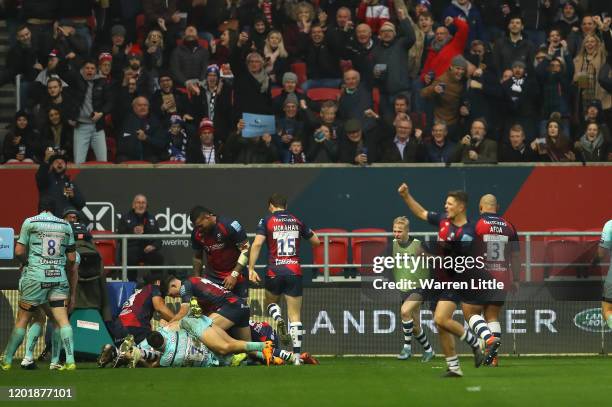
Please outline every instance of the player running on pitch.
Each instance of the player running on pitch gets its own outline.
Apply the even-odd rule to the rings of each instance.
[[[414,215],[438,227],[438,242],[446,255],[454,256],[462,256],[467,251],[465,246],[471,244],[475,234],[473,224],[468,221],[466,213],[467,207],[467,194],[462,191],[452,191],[447,194],[445,205],[446,216],[425,209],[410,195],[408,185],[404,183],[398,188],[398,192]],[[444,377],[463,377],[455,347],[454,335],[467,343],[473,350],[475,361],[475,366],[479,367],[483,362],[485,357],[480,349],[478,341],[470,331],[464,329],[463,325],[453,319],[453,314],[461,300],[460,292],[453,289],[446,289],[439,293],[434,316],[434,320],[438,328],[441,345],[446,358],[448,369]],[[445,279],[452,279],[456,278],[455,270],[442,270],[438,278]]]
[[[611,259],[607,275],[603,286],[602,305],[602,316],[611,330],[612,328],[612,261]],[[598,251],[593,261],[593,265],[597,266],[601,260],[605,258],[607,253],[609,255],[612,250],[612,220],[608,220],[604,226],[601,235]]]
[[[397,358],[401,360],[408,360],[412,355],[412,347],[411,345],[413,333],[422,346],[424,350],[422,358],[422,362],[428,362],[435,356],[434,352],[420,324],[420,307],[426,297],[423,289],[418,288],[413,290],[406,290],[401,292],[401,298],[402,302],[400,311],[404,336],[404,345],[401,352]],[[403,216],[394,219],[393,224],[393,239],[392,254],[393,257],[407,255],[412,257],[416,257],[424,253],[420,240],[409,237],[409,219]],[[413,281],[417,282],[421,279],[425,279],[429,277],[429,270],[420,264],[415,270],[412,266],[400,267],[396,264],[393,270],[393,277],[396,282],[405,281]]]
[[[239,297],[244,299],[248,298],[248,278],[245,267],[248,261],[249,243],[244,229],[239,221],[216,215],[209,209],[197,205],[191,210],[190,219],[194,226],[191,238],[192,246],[194,251],[193,264],[194,276],[202,276],[204,251],[206,254],[207,264],[205,272],[207,278],[213,282],[231,291]]]
[[[15,256],[24,269],[19,282],[19,310],[16,323],[5,350],[5,358],[0,363],[1,370],[9,370],[15,353],[24,338],[27,325],[37,308],[48,303],[54,319],[59,326],[61,342],[66,354],[66,364],[57,370],[75,370],[73,332],[68,317],[68,298],[74,298],[75,285],[71,287],[65,271],[72,273],[70,281],[74,281],[73,273],[76,273],[75,264],[76,257],[73,231],[69,223],[53,215],[54,205],[52,201],[42,197],[39,204],[40,214],[26,219],[22,225],[15,249]]]
[[[521,264],[518,237],[515,227],[508,221],[497,214],[499,208],[496,197],[490,193],[481,197],[479,204],[480,218],[475,225],[476,239],[474,247],[475,251],[474,256],[485,256],[485,279],[493,279],[504,283],[504,290],[482,290],[478,292],[474,291],[473,298],[464,298],[462,306],[465,319],[472,330],[487,343],[492,342],[492,337],[498,338],[497,346],[501,345],[501,326],[499,320],[499,314],[504,304],[506,293],[510,286],[516,287],[519,281]],[[494,366],[498,365],[497,353],[498,349],[493,347],[486,355],[485,364]],[[484,319],[480,314],[484,313]]]
[[[266,272],[264,284],[265,288],[265,304],[269,314],[277,323],[277,327],[282,336],[286,335],[284,321],[281,316],[281,311],[279,304],[281,294],[286,298],[289,323],[289,330],[293,345],[293,353],[300,355],[303,332],[301,318],[302,292],[302,274],[300,264],[300,244],[301,238],[307,239],[313,246],[318,246],[320,241],[314,232],[296,217],[287,211],[287,198],[280,194],[275,193],[268,200],[269,215],[259,221],[249,260],[249,277],[252,282],[259,283],[261,279],[255,270],[255,266],[264,242],[268,245],[268,266]],[[300,358],[295,358],[295,364],[300,364]]]

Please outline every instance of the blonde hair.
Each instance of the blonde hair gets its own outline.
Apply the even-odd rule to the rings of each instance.
[[[282,35],[280,31],[275,30],[271,30],[266,37],[264,49],[264,55],[271,54],[274,52],[271,48],[269,42],[270,37],[273,35],[278,35],[280,39],[278,46],[279,56],[279,57],[283,58],[287,58],[288,54],[284,45],[284,40]]]
[[[405,216],[398,216],[400,217],[396,217],[393,221],[393,225],[400,224],[406,227],[408,227],[410,223],[408,218]]]
[[[294,21],[298,22],[299,20],[299,16],[300,12],[304,10],[308,11],[309,15],[309,21],[310,21],[314,20],[315,14],[313,5],[307,2],[303,1],[299,3],[298,3],[293,7],[291,15]]]
[[[151,37],[154,32],[156,32],[160,34],[160,40],[159,44],[160,48],[164,49],[164,40],[163,33],[160,31],[155,29],[150,31],[149,32],[144,42],[145,47],[148,48],[151,46]]]

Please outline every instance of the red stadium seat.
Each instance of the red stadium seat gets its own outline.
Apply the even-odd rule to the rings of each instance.
[[[102,258],[104,266],[116,266],[116,261],[117,241],[112,239],[94,239],[94,243],[99,253]],[[91,230],[92,235],[98,235],[111,234],[114,232],[108,231],[95,231]]]
[[[307,91],[307,97],[314,101],[319,101],[321,102],[329,100],[337,101],[341,94],[341,90],[336,88],[312,88]]]
[[[331,237],[329,240],[329,264],[348,264],[348,237]],[[313,256],[314,264],[324,264],[324,239],[320,236],[321,245],[313,248]],[[318,235],[322,233],[347,233],[347,230],[335,228],[326,228],[313,231]],[[330,270],[330,275],[338,275],[343,272],[343,268],[337,267],[332,267]],[[319,270],[323,273],[324,270],[322,266]]]
[[[278,97],[282,92],[283,89],[279,87],[275,87],[271,89],[271,94],[272,98]]]
[[[358,264],[372,264],[375,256],[384,256],[387,250],[388,240],[386,237],[351,237],[351,247],[353,258],[353,263]],[[377,228],[364,228],[352,230],[353,233],[383,233],[387,232],[386,230]],[[366,266],[364,267],[358,267],[359,273],[363,275],[369,275],[373,274],[373,266]]]
[[[300,63],[293,63],[291,66],[291,71],[295,73],[297,75],[298,81],[297,86],[299,86],[307,80],[307,71],[306,64],[302,62],[298,62]]]
[[[136,165],[145,164],[152,164],[151,162],[142,160],[131,160],[129,161],[124,161],[119,164],[123,164]]]
[[[559,236],[548,236],[544,237],[544,263],[577,263],[581,261],[582,248],[581,243],[582,238],[579,236]],[[582,271],[580,267],[571,265],[567,266],[563,265],[557,266],[548,266],[544,267],[544,277],[577,277],[581,275]],[[576,230],[564,229],[548,229],[549,232],[573,232]]]
[[[82,165],[112,165],[115,163],[108,161],[87,161],[81,164]]]
[[[581,262],[586,263],[591,263],[595,256],[598,250],[600,240],[601,232],[600,227],[595,229],[590,229],[585,231],[592,232],[597,232],[597,235],[589,236],[583,236],[582,239],[583,253]],[[588,272],[589,276],[605,276],[609,268],[602,266],[596,267],[590,267]]]
[[[374,111],[377,113],[379,113],[380,98],[380,92],[378,88],[376,87],[375,86],[372,90],[372,95]]]
[[[29,165],[37,165],[36,163],[30,162],[8,162],[1,165],[12,166]]]

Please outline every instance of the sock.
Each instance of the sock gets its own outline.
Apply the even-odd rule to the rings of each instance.
[[[265,345],[265,343],[263,342],[246,342],[245,348],[246,350],[246,352],[258,351],[262,351],[264,349]]]
[[[289,325],[289,329],[292,340],[293,346],[293,353],[297,354],[301,354],[302,336],[303,338],[302,323],[300,322],[291,322]]]
[[[446,362],[449,370],[453,371],[457,371],[461,369],[460,368],[458,356],[454,355],[456,356],[448,357],[446,358]]]
[[[25,358],[33,360],[33,352],[36,345],[40,336],[42,329],[41,324],[35,321],[29,328],[26,337],[26,341]]]
[[[607,323],[608,327],[612,329],[612,315],[609,315],[607,318]]]
[[[24,338],[25,334],[25,328],[19,328],[15,327],[10,337],[5,351],[4,362],[8,364],[11,364],[15,353],[18,348],[21,344]]]
[[[273,351],[273,355],[282,359],[286,361],[292,361],[294,353],[280,349],[274,348]]]
[[[431,346],[424,331],[422,330],[420,334],[416,336],[417,341],[421,344],[425,352],[431,352],[432,350]]]
[[[404,335],[404,346],[407,347],[411,347],[411,342],[413,331],[413,320],[403,321],[402,319],[402,328]]]
[[[51,363],[59,364],[60,359],[60,355],[62,347],[62,341],[60,331],[58,328],[54,327],[53,326],[52,341]]]
[[[491,332],[494,337],[501,338],[501,325],[499,321],[491,321],[493,322],[488,322],[488,326]]]
[[[468,324],[472,331],[478,336],[484,340],[487,341],[493,336],[484,318],[480,315],[474,315],[469,319]]]
[[[477,340],[475,336],[473,335],[469,329],[466,329],[460,339],[464,341],[474,350],[479,349],[479,345]]]
[[[143,359],[150,362],[154,361],[159,353],[160,352],[148,350],[140,348],[139,347]]]
[[[74,348],[73,331],[71,325],[67,325],[60,328],[60,334],[63,347],[65,351],[66,357],[66,364],[75,364],[74,357]]]
[[[273,303],[268,305],[267,309],[268,313],[274,320],[274,321],[278,321],[282,319],[280,306],[275,303]]]

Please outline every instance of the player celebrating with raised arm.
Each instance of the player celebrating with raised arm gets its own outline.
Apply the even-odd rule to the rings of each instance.
[[[194,226],[191,239],[194,251],[193,266],[194,276],[201,276],[203,267],[203,252],[206,252],[207,259],[206,276],[213,282],[224,287],[244,299],[248,298],[248,277],[244,269],[248,261],[249,243],[244,229],[239,221],[216,215],[209,209],[197,205],[191,210],[190,219]]]
[[[52,201],[43,197],[39,202],[40,214],[24,220],[15,249],[15,256],[24,268],[19,283],[19,311],[16,323],[6,348],[4,360],[0,362],[1,370],[9,370],[15,353],[25,336],[25,329],[37,307],[49,303],[54,318],[59,327],[61,341],[66,353],[66,364],[58,370],[75,370],[73,332],[68,317],[68,298],[76,298],[69,293],[77,287],[71,287],[66,274],[67,269],[71,274],[70,282],[75,281],[72,274],[76,272],[74,266],[76,258],[74,234],[69,223],[53,215],[54,205]]]
[[[269,215],[259,221],[249,260],[249,279],[256,283],[261,281],[255,270],[255,266],[264,242],[268,245],[268,265],[265,277],[265,304],[269,314],[277,323],[277,327],[282,337],[286,335],[285,325],[281,315],[281,310],[278,304],[282,295],[286,298],[289,323],[289,330],[293,344],[293,353],[300,355],[303,332],[301,318],[302,292],[302,274],[300,264],[300,238],[307,239],[313,246],[317,246],[321,243],[315,233],[301,221],[287,211],[287,198],[280,194],[275,193],[268,200]],[[295,364],[300,364],[300,358],[296,357]]]
[[[612,328],[612,261],[611,259],[606,279],[605,280],[603,288],[602,303],[602,316],[611,330]],[[603,228],[599,245],[598,250],[593,261],[593,265],[597,266],[601,260],[606,257],[606,252],[610,253],[612,250],[612,220],[608,220]]]
[[[447,254],[456,256],[462,252],[464,244],[473,241],[475,232],[472,224],[468,221],[466,213],[467,195],[464,191],[452,191],[447,194],[445,205],[446,217],[425,209],[410,195],[408,185],[404,183],[398,188],[398,192],[414,215],[438,227],[438,240]],[[444,377],[462,377],[463,375],[455,348],[454,335],[467,343],[472,349],[475,359],[475,366],[479,367],[484,360],[484,356],[474,335],[461,324],[452,318],[453,314],[457,307],[457,303],[461,301],[459,293],[452,289],[446,289],[439,293],[434,315],[434,321],[439,331],[441,345],[446,358],[448,369]],[[453,270],[445,270],[441,278],[454,278]]]
[[[504,283],[505,290],[490,290],[474,292],[472,298],[464,298],[462,308],[465,318],[473,332],[482,338],[487,345],[485,352],[485,364],[497,366],[497,352],[501,342],[501,326],[499,320],[499,314],[505,300],[505,294],[510,285],[514,286],[518,285],[521,264],[518,237],[515,227],[508,221],[497,214],[499,208],[496,197],[490,193],[481,197],[479,204],[480,218],[475,226],[476,238],[476,255],[482,255],[485,259],[485,279],[494,279]],[[484,312],[484,319],[480,314]]]
[[[409,359],[412,355],[412,347],[411,345],[413,333],[422,346],[424,350],[422,358],[422,362],[428,362],[435,356],[434,352],[420,324],[420,307],[424,300],[424,290],[419,288],[412,290],[401,291],[401,298],[402,302],[400,311],[404,336],[404,345],[398,359],[403,360]],[[406,255],[415,257],[420,255],[424,252],[420,240],[409,237],[409,219],[403,215],[394,219],[393,224],[393,239],[392,254],[393,257]],[[400,267],[396,264],[393,270],[393,277],[396,282],[405,281],[413,281],[417,282],[421,279],[426,279],[429,275],[429,270],[421,264],[416,268],[409,266]]]

